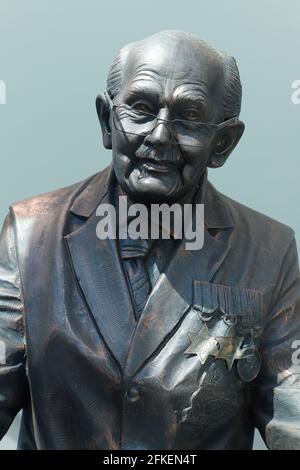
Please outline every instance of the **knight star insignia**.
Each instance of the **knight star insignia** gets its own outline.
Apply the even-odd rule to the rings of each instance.
[[[240,358],[240,347],[243,337],[234,336],[228,337],[217,337],[215,338],[218,342],[220,344],[220,348],[216,357],[220,359],[224,359],[226,361],[228,369],[230,370],[235,360]]]
[[[228,369],[231,369],[234,361],[240,357],[240,347],[243,337],[235,336],[217,336],[215,337],[211,335],[206,324],[205,323],[199,333],[189,335],[191,342],[190,346],[185,350],[184,354],[196,354],[203,365],[205,363],[209,355],[221,359],[225,359]]]
[[[209,355],[215,356],[218,352],[218,342],[214,337],[210,336],[208,328],[205,323],[199,333],[193,334],[189,334],[190,339],[192,344],[186,349],[185,354],[196,354],[199,358],[202,364],[205,363]]]

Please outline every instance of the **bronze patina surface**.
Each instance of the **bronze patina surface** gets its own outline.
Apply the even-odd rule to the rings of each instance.
[[[207,168],[219,168],[224,164],[243,134],[244,124],[239,118],[241,103],[241,84],[235,60],[188,33],[165,31],[125,47],[114,61],[108,77],[107,90],[95,100],[102,131],[104,147],[112,150],[112,165],[78,184],[13,204],[3,227],[0,245],[0,337],[5,353],[0,369],[0,438],[5,434],[18,411],[23,409],[19,449],[251,449],[255,426],[259,429],[268,447],[272,449],[300,449],[300,392],[299,367],[293,364],[294,342],[300,339],[300,280],[294,232],[288,227],[246,207],[218,192],[207,179]],[[95,211],[101,202],[114,204],[118,193],[127,195],[131,202],[150,203],[205,203],[204,247],[198,250],[186,250],[185,240],[157,240],[154,244],[127,246],[114,239],[97,239],[96,232],[98,218]],[[141,259],[145,259],[150,281],[150,290],[136,292],[136,275],[144,265]]]

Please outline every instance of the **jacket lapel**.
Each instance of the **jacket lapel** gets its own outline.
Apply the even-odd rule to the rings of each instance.
[[[95,210],[99,203],[105,203],[110,202],[109,193],[109,174],[107,169],[92,185],[87,186],[85,193],[80,195],[71,208],[71,212],[89,218],[80,228],[65,236],[71,260],[79,285],[91,314],[101,335],[112,354],[123,369],[130,341],[135,325],[131,299],[118,252],[116,241],[111,239],[99,240],[96,235],[96,228],[99,218],[94,214],[90,214],[91,210]]]
[[[209,194],[215,190],[210,186],[206,188],[205,213],[206,227],[204,235],[204,244],[202,249],[193,251],[184,249],[186,240],[182,241],[175,255],[166,269],[161,275],[147,301],[134,334],[126,365],[126,376],[129,377],[135,374],[145,363],[149,358],[177,329],[188,312],[190,307],[194,303],[193,294],[193,280],[211,281],[226,257],[230,249],[229,237],[231,232],[232,221],[221,200],[215,201],[220,196]],[[218,232],[223,231],[222,236],[211,236],[209,229],[218,228]],[[215,202],[219,202],[216,209]]]

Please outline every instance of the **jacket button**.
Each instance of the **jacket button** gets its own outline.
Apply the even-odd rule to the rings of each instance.
[[[137,388],[135,387],[130,387],[127,392],[127,397],[129,401],[134,402],[140,399],[140,394]]]

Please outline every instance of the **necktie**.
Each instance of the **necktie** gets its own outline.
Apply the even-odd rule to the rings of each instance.
[[[146,303],[148,297],[151,291],[151,286],[149,277],[145,262],[145,259],[151,246],[151,240],[133,240],[128,238],[125,240],[119,240],[120,244],[120,250],[129,282],[131,287],[135,308],[136,320],[138,321]]]

